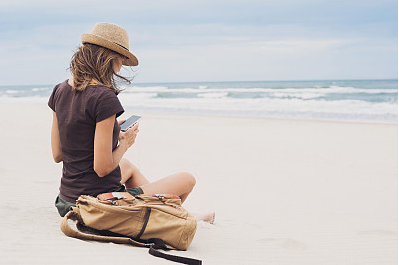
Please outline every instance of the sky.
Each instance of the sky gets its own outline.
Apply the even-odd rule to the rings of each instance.
[[[80,44],[81,34],[90,32],[96,22],[108,22],[118,24],[128,31],[130,39],[130,50],[139,60],[139,66],[125,73],[133,74],[137,83],[172,82],[298,80],[363,79],[398,79],[398,2],[393,0],[262,0],[150,0],[144,1],[126,0],[75,0],[65,1],[43,0],[0,0],[0,85],[33,85],[56,84],[70,77],[68,69],[71,56]]]

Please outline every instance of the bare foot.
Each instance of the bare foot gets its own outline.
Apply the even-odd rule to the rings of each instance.
[[[194,217],[195,217],[197,221],[202,221],[212,224],[214,223],[215,216],[215,212],[211,212],[213,213],[201,214],[192,213]]]

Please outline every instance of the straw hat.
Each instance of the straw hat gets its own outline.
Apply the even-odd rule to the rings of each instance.
[[[123,61],[123,65],[130,66],[134,66],[138,65],[138,61],[136,57],[129,51],[129,40],[127,32],[121,27],[117,25],[109,23],[96,23],[91,33],[86,34],[82,34],[81,39],[83,44],[88,43],[95,44],[107,48],[120,54],[126,57],[128,57]]]

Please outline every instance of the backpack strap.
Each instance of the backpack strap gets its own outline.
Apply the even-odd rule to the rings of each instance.
[[[185,257],[177,256],[164,253],[157,250],[157,249],[170,250],[174,248],[165,244],[163,240],[159,238],[151,238],[147,240],[134,239],[129,237],[108,231],[102,230],[97,230],[86,226],[83,221],[80,215],[78,208],[74,207],[73,206],[73,210],[68,212],[65,216],[61,224],[61,231],[67,236],[76,238],[84,240],[91,240],[105,242],[110,242],[120,244],[128,244],[143,247],[149,247],[149,254],[154,256],[181,263],[185,264],[196,265],[201,265],[202,261]],[[68,223],[68,219],[69,220],[75,221],[77,229],[73,229]]]
[[[156,244],[152,244],[150,245],[149,254],[150,254],[154,256],[166,259],[172,261],[184,264],[195,265],[201,265],[203,261],[199,260],[190,258],[179,256],[168,254],[165,253],[157,250],[157,246]],[[159,240],[161,240],[163,243],[163,240],[158,238],[153,238]]]

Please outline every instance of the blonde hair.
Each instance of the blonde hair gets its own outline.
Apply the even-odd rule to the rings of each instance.
[[[73,78],[73,84],[72,89],[75,91],[82,91],[94,80],[98,81],[101,84],[113,90],[117,94],[121,91],[117,86],[115,79],[115,77],[128,84],[131,84],[131,79],[120,75],[114,72],[113,65],[113,60],[118,60],[121,55],[111,50],[94,44],[87,43],[79,47],[72,57],[69,68]]]

